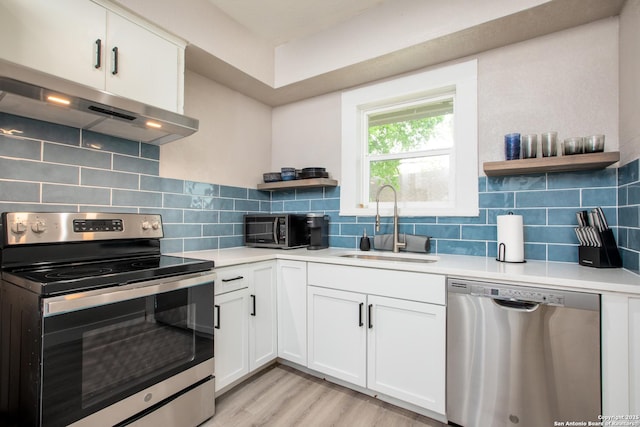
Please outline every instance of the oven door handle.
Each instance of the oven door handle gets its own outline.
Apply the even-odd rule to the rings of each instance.
[[[214,282],[216,274],[212,272],[179,276],[179,278],[173,277],[152,280],[119,286],[49,298],[43,299],[43,316],[46,317],[84,309],[150,296],[156,294],[187,288]]]

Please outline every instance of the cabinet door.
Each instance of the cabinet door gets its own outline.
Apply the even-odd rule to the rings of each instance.
[[[640,414],[640,298],[629,298],[629,382],[630,398],[629,413],[634,414]]]
[[[216,392],[249,372],[248,359],[248,317],[247,313],[248,301],[248,288],[214,296],[215,314],[215,326],[214,333]]]
[[[375,296],[368,296],[368,308],[371,314],[368,337],[368,388],[433,411],[441,414],[445,414],[445,353],[446,339],[445,329],[446,321],[445,317],[446,311],[444,306],[435,305]]]
[[[251,265],[251,280],[249,300],[249,367],[251,371],[274,360],[277,356],[277,333],[276,290],[276,269],[275,262]]]
[[[107,28],[108,44],[106,53],[108,66],[106,80],[106,90],[112,93],[172,111],[178,111],[178,101],[179,79],[183,77],[179,70],[181,49],[176,45],[145,28],[113,12],[108,12],[107,21]],[[113,48],[117,48],[117,68],[114,59]]]
[[[358,293],[348,292],[309,286],[307,290],[308,294],[308,364],[309,368],[363,387],[366,386],[366,316],[365,310],[366,296]]]
[[[277,300],[278,320],[278,356],[289,361],[305,366],[307,365],[307,335],[306,284],[306,263],[299,261],[278,260]]]
[[[104,54],[103,52],[101,68],[96,68],[96,41],[100,40],[104,46],[106,39],[106,9],[88,0],[1,0],[0,5],[0,54],[3,59],[89,86],[100,88],[104,88]]]

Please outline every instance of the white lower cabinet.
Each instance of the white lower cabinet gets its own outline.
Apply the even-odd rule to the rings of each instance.
[[[367,384],[368,388],[441,414],[445,413],[445,401],[446,359],[445,355],[446,341],[446,310],[444,306],[376,296],[368,296],[367,306],[371,307],[368,323]]]
[[[306,297],[307,263],[300,261],[277,260],[277,275],[278,339],[278,357],[305,366],[307,365],[307,314]]]
[[[640,298],[629,298],[629,380],[630,382],[629,387],[630,393],[629,397],[630,403],[629,414],[640,414]]]
[[[277,356],[277,321],[276,282],[277,275],[275,261],[250,265],[251,279],[249,289],[249,302],[250,306],[249,319],[249,369],[252,371],[274,360]]]
[[[308,296],[308,368],[315,370],[362,387],[366,387],[366,344],[367,330],[365,320],[366,295],[355,293],[309,286],[307,290]]]
[[[276,278],[275,261],[216,269],[217,277],[215,287],[216,291],[214,303],[215,326],[214,333],[216,391],[220,390],[258,368],[272,361],[277,357],[276,312]]]
[[[445,285],[444,277],[427,274],[385,271],[356,267],[334,266],[309,263],[308,310],[308,367],[319,372],[441,414],[445,414],[446,344],[446,309],[444,305]],[[394,298],[394,292],[401,294],[403,298]],[[436,304],[428,303],[431,298]]]
[[[245,375],[249,372],[249,349],[247,308],[248,304],[248,288],[238,290],[215,296],[214,348],[215,362],[216,391],[221,389]]]

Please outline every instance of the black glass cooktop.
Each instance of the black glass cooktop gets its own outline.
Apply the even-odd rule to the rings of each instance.
[[[65,293],[130,283],[170,276],[200,272],[211,270],[215,264],[211,261],[163,255],[158,255],[96,262],[88,262],[41,267],[22,269],[9,269],[2,272],[3,279],[18,285],[46,295]]]

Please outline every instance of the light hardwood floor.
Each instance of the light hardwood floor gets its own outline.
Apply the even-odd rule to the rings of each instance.
[[[334,426],[339,427],[393,427],[412,426],[441,427],[446,425],[434,420],[394,406],[371,397],[312,376],[283,365],[274,365],[216,399],[216,413],[213,418],[204,423],[201,427],[229,427],[262,426],[285,427],[291,426],[320,427]]]

